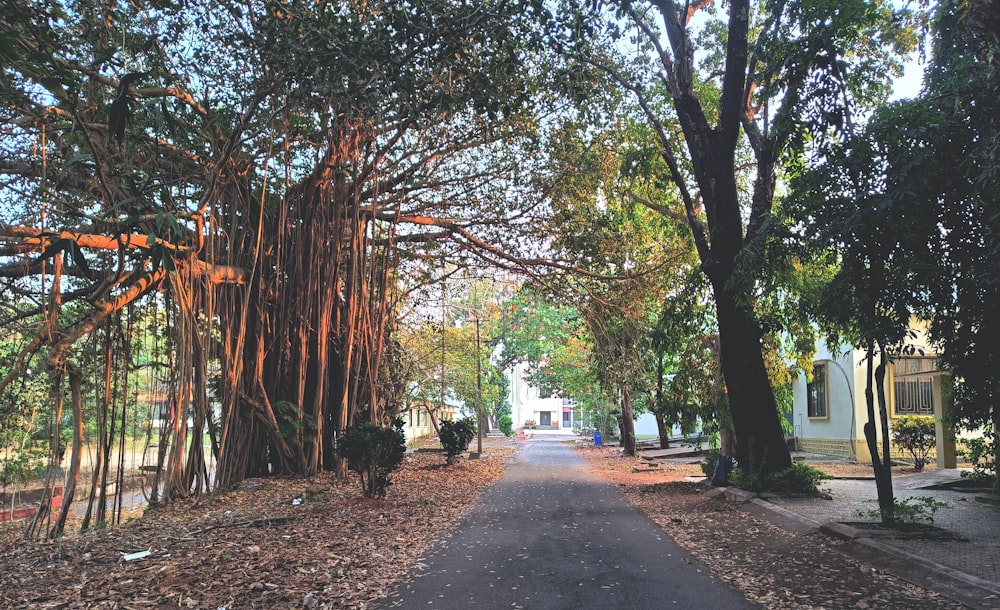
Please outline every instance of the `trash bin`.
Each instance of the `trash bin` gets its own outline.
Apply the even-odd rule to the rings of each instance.
[[[603,442],[602,435],[599,431],[595,431],[593,437],[593,442],[595,446],[602,446]]]
[[[732,485],[729,479],[730,473],[734,466],[734,462],[733,458],[726,456],[720,456],[716,465],[711,481],[712,486],[719,487],[723,487]]]

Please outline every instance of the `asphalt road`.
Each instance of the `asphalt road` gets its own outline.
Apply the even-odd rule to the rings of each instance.
[[[378,608],[429,609],[625,609],[655,609],[664,608],[724,610],[753,607],[742,595],[717,579],[671,540],[642,512],[629,506],[611,485],[586,471],[583,461],[564,442],[542,438],[527,442],[501,481],[485,491],[473,512],[446,538],[438,541],[396,590]]]

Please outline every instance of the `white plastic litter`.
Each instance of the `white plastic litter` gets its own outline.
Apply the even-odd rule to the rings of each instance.
[[[143,551],[127,554],[123,556],[123,561],[131,561],[147,557],[151,555],[151,551],[147,550]]]

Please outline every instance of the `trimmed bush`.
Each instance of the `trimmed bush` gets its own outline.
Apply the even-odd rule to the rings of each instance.
[[[771,475],[767,479],[765,486],[768,489],[785,493],[811,494],[816,492],[820,481],[832,478],[832,477],[802,461],[794,461],[791,467]]]
[[[505,436],[510,437],[513,433],[513,429],[512,420],[509,415],[504,415],[499,418],[498,426],[500,430]]]
[[[467,417],[462,419],[453,421],[442,421],[439,430],[439,436],[442,446],[446,451],[446,463],[451,464],[457,463],[459,455],[467,450],[472,439],[476,436],[477,428],[473,419]]]
[[[391,485],[389,475],[401,466],[406,449],[406,440],[403,431],[404,419],[398,417],[393,420],[392,427],[388,428],[369,423],[364,423],[349,429],[337,442],[337,452],[340,457],[347,460],[348,469],[357,473],[360,477],[363,495],[368,498],[384,497],[388,486]]]
[[[935,426],[933,418],[916,416],[903,416],[893,422],[892,427],[893,441],[901,448],[906,451],[912,456],[915,470],[920,473],[928,462],[929,453],[936,447],[936,437]]]

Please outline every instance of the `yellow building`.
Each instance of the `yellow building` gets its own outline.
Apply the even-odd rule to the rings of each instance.
[[[793,383],[793,406],[792,421],[797,450],[832,455],[868,463],[872,461],[864,434],[864,426],[868,419],[865,395],[867,370],[866,353],[862,350],[848,350],[841,354],[831,353],[825,345],[819,345],[814,363],[813,377],[810,381],[803,375]],[[936,355],[926,341],[925,325],[913,324],[916,336],[913,342],[914,354],[898,358],[888,367],[885,382],[886,400],[890,421],[906,415],[930,416],[935,418],[937,431],[937,449],[935,455],[938,468],[955,468],[957,463],[953,431],[943,428],[941,421],[949,409],[946,392],[942,392],[942,374],[938,368]],[[908,457],[895,446],[892,451],[893,457]],[[876,419],[879,413],[876,401]]]
[[[455,419],[456,413],[455,407],[447,404],[443,407],[433,403],[413,404],[398,415],[404,419],[404,433],[408,443],[416,439],[437,434],[434,424],[435,419],[438,423],[443,420]]]

